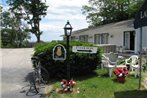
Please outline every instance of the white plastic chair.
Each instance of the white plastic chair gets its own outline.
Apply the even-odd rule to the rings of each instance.
[[[103,55],[108,58],[110,64],[112,65],[116,65],[117,63],[118,58],[118,54],[111,52]]]
[[[111,64],[114,63],[110,61],[109,58],[104,55],[102,55],[102,63],[101,68],[103,68],[104,67],[108,69],[109,77],[113,76],[112,75],[112,69],[115,68],[115,64]]]
[[[130,65],[131,70],[133,71],[133,68],[136,67],[138,60],[138,56],[136,55],[132,55],[131,57],[125,60],[125,64],[128,65]]]

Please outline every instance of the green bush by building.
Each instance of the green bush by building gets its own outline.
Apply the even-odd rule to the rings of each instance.
[[[87,43],[79,42],[73,41],[75,42],[70,42],[70,50],[69,48],[70,56],[70,60],[69,58],[70,65],[70,69],[71,77],[80,76],[88,74],[93,72],[97,67],[98,66],[100,66],[101,62],[101,50],[99,47],[96,54],[82,53],[73,53],[72,50],[72,46],[88,46],[90,47],[95,45]],[[50,77],[53,78],[66,78],[67,76],[67,72],[66,59],[65,61],[53,60],[53,48],[58,44],[62,44],[66,49],[66,42],[60,41],[55,41],[48,43],[40,44],[34,47],[35,53],[34,51],[34,56],[38,55],[38,54],[42,53],[45,54],[41,56],[41,62],[42,66],[46,68],[50,74]]]

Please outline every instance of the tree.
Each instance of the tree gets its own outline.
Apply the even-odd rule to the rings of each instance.
[[[84,13],[87,17],[87,19],[90,24],[90,25],[95,26],[108,23],[115,22],[128,19],[134,17],[136,13],[139,9],[140,5],[141,6],[143,2],[143,0],[89,0],[89,5],[86,5],[82,7],[83,15]]]
[[[42,33],[42,31],[40,31],[40,22],[43,16],[44,17],[45,17],[48,6],[40,0],[7,0],[7,2],[11,8],[10,9],[21,18],[27,21],[27,22],[31,27],[30,32],[36,36],[38,44],[40,41],[40,36]]]
[[[0,16],[2,12],[2,8],[4,7],[0,6]]]
[[[30,36],[27,25],[21,23],[23,22],[21,21],[19,17],[18,19],[16,15],[11,12],[5,12],[7,11],[3,12],[2,13],[2,17],[1,28],[2,26],[1,33],[1,43],[2,47],[25,47],[27,44],[28,40],[30,37]]]

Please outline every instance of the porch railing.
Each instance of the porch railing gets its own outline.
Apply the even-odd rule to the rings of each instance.
[[[95,46],[101,47],[102,48],[104,53],[110,53],[111,52],[116,53],[116,45],[108,44],[98,44]]]

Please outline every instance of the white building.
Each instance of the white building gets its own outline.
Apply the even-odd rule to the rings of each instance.
[[[147,54],[147,0],[145,0],[144,3],[137,14],[136,13],[135,21],[134,19],[126,20],[114,23],[112,23],[95,27],[93,28],[88,28],[75,31],[72,33],[71,38],[72,40],[76,40],[93,43],[95,44],[102,45],[106,44],[107,45],[112,44],[110,45],[115,45],[118,47],[122,47],[122,50],[125,51],[133,52],[137,53],[140,51],[145,51]]]
[[[88,28],[75,31],[72,33],[71,38],[73,40],[77,40],[81,41],[88,42],[101,45],[104,44],[110,44],[115,45],[119,47],[122,47],[122,50],[127,51],[131,51],[137,53],[140,51],[145,51],[147,54],[147,0],[145,0],[142,6],[137,14],[134,21],[134,19],[133,19],[117,22],[116,23],[112,23],[100,26],[93,28]]]
[[[88,42],[101,45],[102,44],[108,44],[115,45],[119,47],[121,47],[124,49],[122,50],[133,51],[134,53],[135,49],[135,44],[136,46],[135,42],[136,36],[133,21],[134,23],[134,19],[129,19],[131,20],[127,20],[119,22],[107,24],[92,28],[88,28],[75,31],[72,33],[71,38],[73,40],[77,40],[81,41]]]

